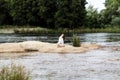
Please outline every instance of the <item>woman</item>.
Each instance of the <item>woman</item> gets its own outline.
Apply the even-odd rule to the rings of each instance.
[[[64,47],[64,34],[60,34],[62,35],[60,36],[57,44],[57,47]]]

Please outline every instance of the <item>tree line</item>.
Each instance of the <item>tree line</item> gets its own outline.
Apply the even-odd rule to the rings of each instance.
[[[0,25],[26,25],[35,26],[39,26],[47,28],[72,28],[70,29],[77,28],[82,28],[86,27],[91,28],[102,28],[108,26],[115,26],[119,27],[120,25],[120,0],[107,0],[105,1],[105,5],[106,9],[105,9],[100,12],[98,12],[96,8],[95,10],[92,5],[87,8],[86,10],[85,6],[87,3],[87,1],[85,0],[0,0]]]

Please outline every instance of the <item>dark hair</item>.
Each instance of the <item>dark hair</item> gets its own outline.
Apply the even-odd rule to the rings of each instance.
[[[65,39],[65,35],[64,34],[62,38],[63,38],[64,41]]]

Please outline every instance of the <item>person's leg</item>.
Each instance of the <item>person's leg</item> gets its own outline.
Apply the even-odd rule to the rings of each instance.
[[[57,47],[61,47],[60,44],[57,44]]]
[[[57,47],[66,47],[62,44],[57,44]]]

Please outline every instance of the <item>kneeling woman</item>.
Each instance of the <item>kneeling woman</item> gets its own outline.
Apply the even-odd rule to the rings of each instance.
[[[57,44],[57,47],[64,47],[64,38],[65,38],[64,34],[60,34],[62,35],[60,36]]]

